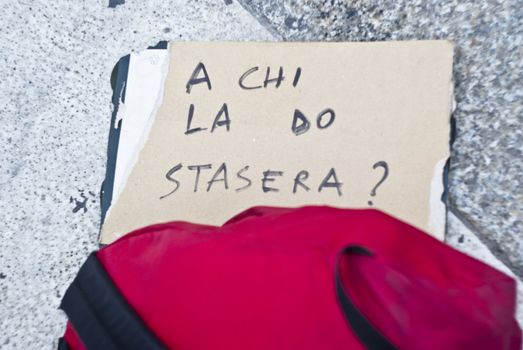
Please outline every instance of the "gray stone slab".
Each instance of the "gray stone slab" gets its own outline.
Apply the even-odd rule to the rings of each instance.
[[[429,39],[449,39],[455,41],[455,84],[457,137],[453,147],[450,180],[450,209],[458,215],[519,277],[523,277],[523,51],[523,5],[520,0],[497,1],[425,0],[372,1],[322,0],[298,1],[292,0],[276,1],[240,0],[260,21],[287,40],[325,40],[342,41]]]
[[[109,1],[52,1],[36,2],[2,1],[0,40],[0,210],[0,349],[55,349],[57,339],[64,330],[65,318],[58,306],[65,289],[90,251],[96,248],[100,217],[99,201],[100,187],[105,175],[106,148],[111,111],[111,96],[110,77],[113,67],[120,57],[132,51],[140,51],[161,40],[270,40],[274,37],[237,3],[227,4],[222,1],[162,1],[125,1],[109,9]],[[86,204],[84,209],[73,212],[78,202]]]

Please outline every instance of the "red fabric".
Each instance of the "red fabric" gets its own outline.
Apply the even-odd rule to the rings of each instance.
[[[77,334],[70,322],[67,322],[66,329],[64,336],[64,341],[66,342],[70,349],[79,350],[86,350],[85,346],[84,345]]]
[[[334,268],[339,267],[344,288],[354,303],[374,326],[399,349],[432,350],[450,349],[521,350],[521,332],[514,318],[515,304],[515,280],[451,248],[411,226],[375,210],[351,210],[326,207],[308,207],[293,209],[257,207],[240,214],[221,227],[215,227],[176,222],[152,226],[134,232],[99,251],[96,255],[124,297],[162,342],[172,349],[364,349],[348,325],[337,300],[334,281]],[[374,256],[340,255],[344,247],[354,244],[366,247]]]

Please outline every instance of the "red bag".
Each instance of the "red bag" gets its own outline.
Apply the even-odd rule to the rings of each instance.
[[[65,294],[61,307],[67,314],[69,322],[60,345],[63,349],[319,349],[401,349],[429,350],[456,349],[521,350],[521,331],[515,319],[515,281],[502,273],[449,247],[415,228],[376,210],[348,210],[325,207],[307,207],[295,209],[257,207],[243,212],[221,227],[175,222],[146,227],[129,234],[90,256]]]

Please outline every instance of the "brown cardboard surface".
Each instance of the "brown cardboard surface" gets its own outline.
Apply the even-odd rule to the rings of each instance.
[[[431,233],[430,218],[431,181],[442,174],[434,170],[449,154],[449,122],[451,106],[453,44],[446,41],[413,41],[409,42],[346,43],[171,43],[169,67],[162,102],[147,140],[120,196],[114,200],[102,229],[101,243],[109,243],[131,230],[151,224],[175,220],[220,225],[237,212],[255,205],[294,206],[317,204],[356,208],[373,206]],[[310,129],[296,136],[291,126],[297,109],[310,121]],[[194,84],[187,93],[187,83],[200,62],[204,64],[211,87],[204,81]],[[276,78],[282,66],[284,79],[278,87],[274,80],[263,87],[268,66],[271,78]],[[194,106],[190,129],[206,128],[187,134],[189,109]],[[248,70],[252,71],[243,81],[245,86],[261,88],[242,89],[238,80]],[[215,120],[226,103],[230,124],[223,113]],[[328,108],[336,114],[325,112],[317,125],[319,114]],[[296,185],[295,179],[300,172],[303,185]],[[385,174],[384,164],[388,170],[388,175],[370,195]],[[302,72],[294,86],[298,66]],[[205,75],[201,69],[196,76],[202,79]],[[336,178],[341,185],[335,187]]]

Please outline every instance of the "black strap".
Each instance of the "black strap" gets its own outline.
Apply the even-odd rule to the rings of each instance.
[[[339,259],[338,259],[335,270],[336,293],[343,312],[349,324],[358,338],[368,350],[396,350],[396,347],[389,342],[365,317],[352,302],[345,290],[340,277],[339,268]],[[368,256],[372,256],[372,252],[361,246],[352,245],[347,247],[342,251],[340,256],[344,254],[356,254]]]
[[[70,350],[70,349],[67,343],[63,337],[58,339],[58,350]]]
[[[92,253],[81,268],[76,278],[66,292],[60,306],[65,312],[78,335],[87,349],[97,349],[112,350],[122,349],[137,350],[148,349],[155,350],[166,349],[157,338],[146,326],[130,305],[126,302],[98,260],[95,253]]]

